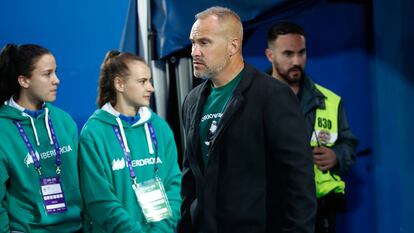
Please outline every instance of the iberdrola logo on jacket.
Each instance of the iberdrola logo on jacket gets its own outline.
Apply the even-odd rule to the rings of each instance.
[[[36,150],[36,156],[38,160],[42,160],[51,158],[56,156],[56,152],[53,148],[52,150],[46,151],[39,153]],[[59,148],[60,150],[60,154],[62,155],[66,153],[68,153],[72,151],[72,149],[70,145],[66,145]],[[29,166],[29,165],[33,163],[33,159],[29,152],[27,154],[24,159],[24,163],[25,163],[28,168]]]
[[[153,157],[151,158],[146,158],[137,160],[133,160],[131,161],[132,167],[135,167],[140,166],[138,167],[149,165],[154,165],[155,163],[155,158]],[[112,164],[112,171],[121,170],[128,166],[128,165],[124,158],[122,157],[123,158],[119,158],[113,159]],[[157,164],[162,164],[162,160],[159,158],[157,158]]]
[[[122,159],[113,159],[112,164],[112,170],[114,171],[116,170],[120,170],[124,168],[125,166],[125,162],[124,158],[120,158]]]

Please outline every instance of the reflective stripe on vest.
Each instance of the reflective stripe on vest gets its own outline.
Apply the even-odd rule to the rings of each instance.
[[[316,109],[314,131],[312,134],[311,141],[310,143],[312,147],[317,147],[319,145],[329,147],[333,147],[338,137],[338,112],[340,100],[341,98],[337,95],[331,91],[319,85],[315,84],[317,88],[325,97],[325,109]],[[328,171],[324,173],[315,165],[314,166],[316,189],[317,198],[322,197],[332,191],[336,193],[345,193],[345,183],[341,180],[340,176],[333,174]]]

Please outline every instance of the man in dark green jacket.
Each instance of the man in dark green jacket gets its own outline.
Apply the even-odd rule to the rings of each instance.
[[[340,178],[349,170],[355,159],[355,152],[358,142],[351,132],[340,97],[331,91],[321,86],[314,83],[305,74],[304,70],[306,62],[306,57],[305,34],[302,28],[295,24],[287,22],[282,22],[272,26],[268,32],[268,47],[266,50],[266,55],[268,59],[272,64],[272,76],[279,80],[288,84],[300,100],[303,113],[304,113],[313,156],[316,188],[316,195],[318,199],[318,210],[316,219],[315,230],[316,233],[327,232],[335,232],[336,220],[336,212],[344,207],[345,182]]]

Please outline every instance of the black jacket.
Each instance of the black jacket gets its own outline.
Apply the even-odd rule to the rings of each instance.
[[[292,232],[313,232],[316,203],[313,164],[303,116],[297,99],[289,87],[246,64],[243,77],[235,91],[219,123],[209,151],[209,160],[205,170],[201,156],[199,132],[199,125],[203,106],[210,92],[211,81],[205,82],[192,90],[187,96],[183,105],[183,120],[186,136],[186,147],[183,165],[182,196],[182,218],[179,224],[179,232],[227,233]]]

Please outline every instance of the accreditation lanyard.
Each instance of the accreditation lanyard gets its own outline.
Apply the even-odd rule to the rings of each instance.
[[[114,131],[116,136],[123,151],[125,159],[126,159],[128,165],[130,176],[134,184],[138,184],[136,182],[136,177],[135,173],[133,169],[132,162],[130,155],[130,154],[126,149],[126,147],[122,139],[121,135],[117,126],[113,126]],[[157,176],[158,170],[158,166],[157,162],[158,156],[158,149],[156,136],[155,131],[151,123],[147,123],[150,133],[151,140],[155,147],[155,155],[154,172],[154,176]]]
[[[36,153],[25,132],[24,131],[22,126],[20,122],[16,121],[14,121],[18,129],[21,136],[24,141],[27,148],[33,160],[34,165],[40,176],[41,174],[41,166],[39,161],[36,155]],[[56,166],[56,174],[60,175],[61,169],[60,170],[61,162],[61,156],[59,144],[57,139],[56,134],[54,129],[50,117],[48,120],[48,124],[50,129],[52,140],[54,145],[54,149],[56,154],[56,158],[55,162]]]
[[[33,163],[40,177],[40,186],[42,197],[43,204],[46,214],[56,214],[63,213],[67,211],[67,206],[60,176],[61,156],[59,144],[50,117],[48,123],[56,155],[56,161],[55,159],[56,169],[56,176],[42,177],[41,166],[34,149],[29,140],[20,122],[14,121],[18,129],[21,136],[24,141],[29,152],[33,160]]]
[[[172,212],[165,189],[163,184],[161,180],[158,176],[158,167],[157,163],[158,153],[158,145],[156,137],[155,131],[151,123],[147,123],[148,128],[150,133],[151,140],[155,147],[154,177],[155,178],[139,183],[136,182],[136,176],[134,171],[132,165],[130,154],[126,149],[126,147],[121,137],[119,130],[116,126],[113,126],[114,131],[124,153],[125,158],[126,158],[131,178],[133,182],[132,187],[134,191],[137,201],[141,208],[143,214],[147,223],[156,222],[172,217]]]

